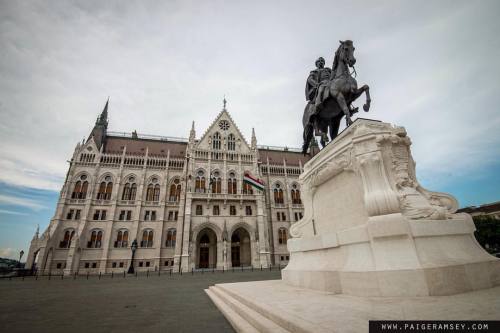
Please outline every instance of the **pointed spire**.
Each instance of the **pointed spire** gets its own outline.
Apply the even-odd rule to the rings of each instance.
[[[34,239],[38,239],[39,237],[39,224],[37,224],[37,227],[34,235]]]
[[[108,99],[101,114],[97,117],[97,120],[93,129],[87,140],[88,141],[93,137],[97,147],[100,149],[104,144],[106,139],[106,135],[108,124],[108,114],[109,96]]]
[[[252,128],[251,146],[252,149],[256,149],[257,147],[257,141],[254,128]]]
[[[104,125],[106,128],[108,124],[108,111],[109,99],[109,95],[103,110],[98,118],[96,125],[98,124],[100,125]]]
[[[195,123],[196,122],[192,121],[192,126],[190,131],[189,140],[190,143],[194,143],[194,141],[196,137],[195,127]]]
[[[224,94],[223,103],[223,111],[227,111],[226,105],[227,103],[227,101]]]

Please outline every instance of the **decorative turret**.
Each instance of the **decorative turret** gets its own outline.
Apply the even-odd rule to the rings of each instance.
[[[196,136],[195,127],[195,123],[196,122],[192,121],[192,125],[189,136],[189,142],[190,144],[194,144],[194,143]]]
[[[108,99],[103,110],[97,119],[94,127],[88,139],[88,140],[93,137],[97,147],[100,149],[103,145],[105,143],[107,127],[108,125],[108,111],[109,97]]]
[[[257,148],[257,140],[255,135],[255,131],[253,127],[252,130],[251,145],[251,149],[254,150]]]
[[[39,226],[37,223],[37,227],[35,233],[33,237],[33,240],[35,240],[39,238]]]
[[[316,138],[313,138],[310,143],[310,150],[309,152],[312,157],[318,153],[319,153],[320,149],[317,141]]]

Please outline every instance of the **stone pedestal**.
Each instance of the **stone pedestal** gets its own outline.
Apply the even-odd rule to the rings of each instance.
[[[288,248],[291,254],[290,263],[283,272],[283,281],[295,286],[337,293],[364,296],[411,296],[450,295],[500,285],[500,261],[484,251],[474,238],[474,224],[469,214],[455,214],[458,207],[457,201],[451,195],[429,191],[420,186],[415,176],[415,164],[410,151],[411,142],[404,128],[380,122],[361,119],[357,121],[305,165],[300,179],[305,209],[304,218],[292,226],[290,233],[293,238],[288,241]]]
[[[334,330],[345,331],[354,322],[359,326],[351,331],[362,331],[368,328],[368,319],[487,319],[500,310],[500,288],[492,288],[500,285],[500,260],[488,254],[477,242],[473,234],[475,227],[469,214],[455,214],[459,203],[450,195],[426,190],[418,182],[415,175],[415,165],[410,152],[411,142],[404,128],[377,121],[359,119],[304,166],[300,179],[305,217],[291,227],[289,240],[290,262],[282,272],[282,281],[264,281],[257,283],[217,285],[206,291],[238,331],[305,331],[314,332]],[[474,312],[456,302],[476,304]],[[350,314],[358,314],[354,319]]]

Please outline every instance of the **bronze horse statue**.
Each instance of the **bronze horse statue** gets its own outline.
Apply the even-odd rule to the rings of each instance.
[[[335,54],[331,76],[328,81],[321,83],[326,85],[324,89],[320,89],[322,96],[314,99],[307,104],[304,111],[303,120],[304,131],[303,136],[304,141],[302,149],[303,154],[306,154],[313,136],[316,135],[321,136],[321,144],[323,148],[329,141],[327,133],[329,128],[330,140],[333,140],[338,134],[340,124],[342,117],[346,117],[347,126],[352,124],[351,116],[358,111],[358,108],[353,108],[351,104],[354,101],[364,92],[366,93],[366,102],[363,106],[364,111],[368,112],[370,107],[371,100],[369,92],[369,85],[364,85],[358,89],[357,82],[348,69],[353,66],[356,62],[354,55],[354,46],[352,41],[346,40],[341,42]]]

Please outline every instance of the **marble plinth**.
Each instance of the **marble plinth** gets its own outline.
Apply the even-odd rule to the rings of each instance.
[[[381,122],[361,119],[357,121],[305,165],[300,179],[304,209],[304,218],[290,227],[290,234],[294,237],[287,242],[291,260],[282,275],[285,282],[295,286],[330,292],[362,296],[406,296],[451,295],[500,285],[500,260],[488,254],[477,242],[474,236],[475,227],[470,214],[455,214],[458,204],[455,198],[448,194],[426,190],[418,183],[415,173],[415,166],[410,149],[411,142],[404,128]]]

